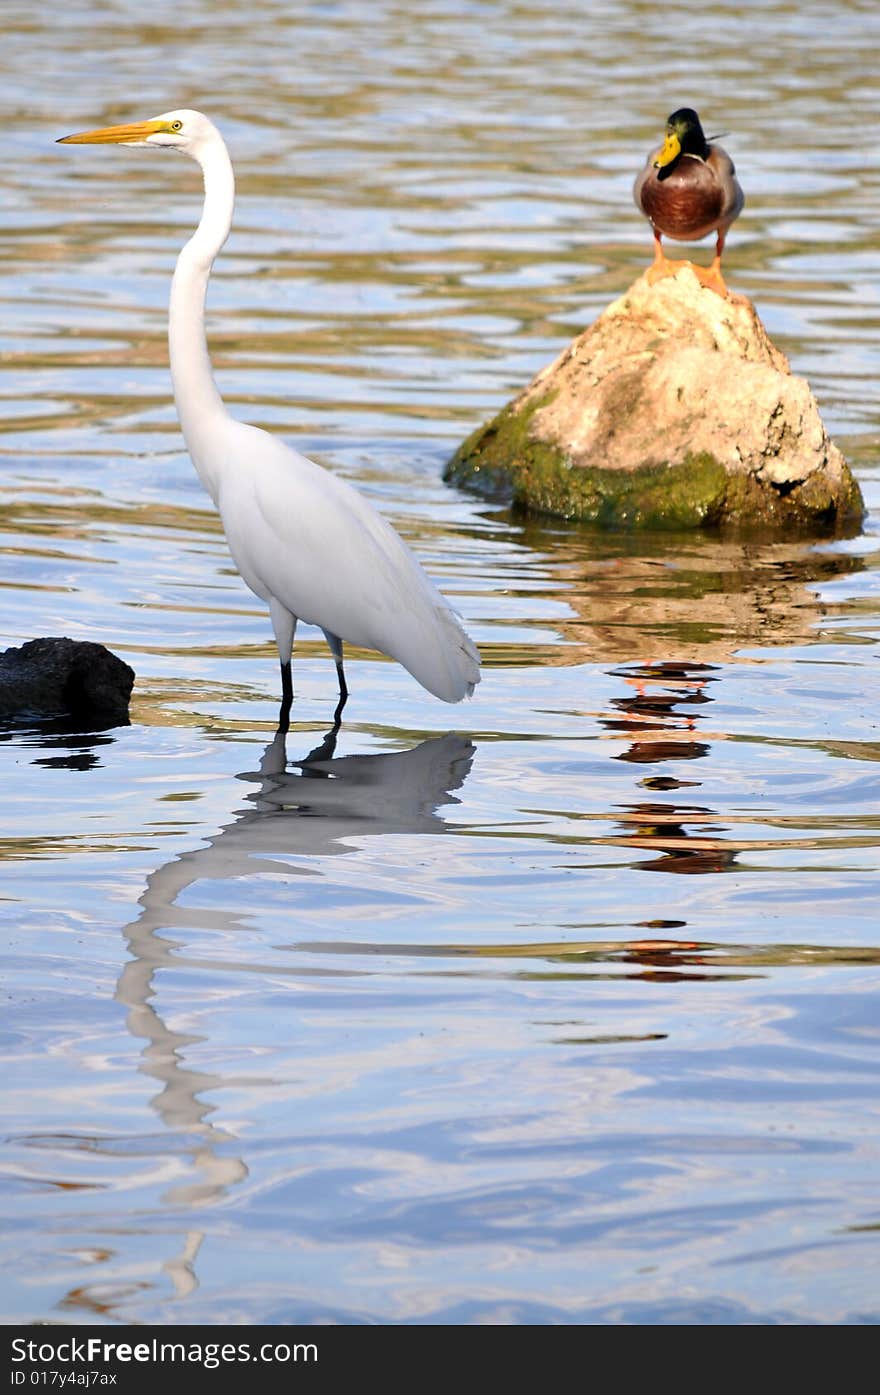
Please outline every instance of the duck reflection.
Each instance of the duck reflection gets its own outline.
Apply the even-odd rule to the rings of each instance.
[[[707,704],[713,702],[711,686],[719,681],[720,671],[714,664],[665,662],[614,670],[629,686],[626,695],[612,700],[611,706],[622,715],[601,719],[607,730],[634,733],[635,739],[617,759],[643,765],[704,758],[709,752],[711,743],[694,739]],[[657,860],[637,864],[641,870],[689,874],[729,871],[736,862],[737,849],[721,836],[728,830],[715,821],[713,811],[706,806],[663,801],[655,798],[626,805],[618,820],[625,832],[625,839],[613,838],[612,842],[661,852]],[[682,780],[669,775],[647,775],[640,783],[654,793],[699,786],[700,780]]]
[[[147,879],[139,916],[124,929],[131,956],[119,979],[116,998],[127,1007],[129,1031],[144,1042],[141,1070],[161,1084],[152,1104],[168,1129],[183,1138],[180,1151],[188,1154],[197,1179],[171,1187],[162,1198],[171,1207],[211,1204],[249,1175],[235,1137],[211,1121],[212,1106],[202,1096],[231,1083],[226,1077],[188,1067],[187,1050],[203,1038],[171,1028],[156,1005],[158,970],[229,968],[225,962],[187,956],[185,942],[160,932],[168,927],[235,928],[239,919],[223,909],[193,910],[177,904],[182,893],[196,883],[281,871],[291,875],[290,854],[311,856],[343,855],[351,850],[346,841],[367,834],[439,834],[448,828],[438,808],[457,801],[452,795],[466,780],[476,748],[470,740],[454,734],[429,739],[408,750],[371,755],[337,756],[338,722],[303,759],[288,763],[286,732],[279,730],[266,748],[258,769],[238,777],[253,786],[245,798],[246,807],[206,845],[157,868]],[[180,1252],[163,1265],[180,1297],[197,1287],[196,1260],[203,1235],[194,1229],[186,1234]],[[261,972],[262,966],[236,962],[236,970]]]
[[[656,851],[661,854],[655,861],[638,864],[639,870],[683,874],[719,873],[732,870],[736,862],[738,850],[721,837],[728,829],[713,821],[712,811],[706,807],[645,802],[627,806],[627,812],[618,820],[626,831],[625,845]]]

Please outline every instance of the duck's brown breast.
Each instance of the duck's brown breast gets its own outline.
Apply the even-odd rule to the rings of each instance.
[[[716,228],[723,214],[724,196],[721,186],[704,162],[686,158],[661,181],[656,170],[650,169],[640,189],[640,206],[661,233],[674,239],[691,240],[704,236]]]

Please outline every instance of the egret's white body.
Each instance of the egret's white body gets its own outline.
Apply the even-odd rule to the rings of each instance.
[[[471,695],[480,677],[478,652],[450,606],[392,527],[357,491],[274,436],[230,416],[214,383],[205,334],[204,309],[210,270],[230,231],[234,202],[234,175],[225,143],[214,125],[202,113],[181,109],[135,125],[104,128],[64,138],[65,143],[103,143],[174,148],[196,159],[204,174],[205,200],[199,227],[180,252],[172,284],[169,317],[169,350],[174,396],[185,441],[198,475],[219,510],[232,556],[245,583],[268,604],[280,659],[286,709],[291,701],[290,662],[297,620],[321,627],[336,661],[343,703],[347,694],[342,665],[342,642],[380,651],[399,661],[431,694],[451,703]]]

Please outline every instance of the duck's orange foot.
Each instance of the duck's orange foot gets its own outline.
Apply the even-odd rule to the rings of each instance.
[[[691,267],[701,284],[708,289],[712,290],[724,298],[728,298],[730,294],[722,276],[719,263],[714,262],[708,269],[691,263]]]
[[[693,266],[690,262],[683,260],[671,260],[662,255],[653,261],[645,274],[649,284],[653,284],[664,277],[673,276],[682,268],[686,266]]]
[[[679,270],[689,267],[703,286],[715,292],[724,298],[728,298],[730,294],[722,276],[719,265],[714,263],[708,268],[702,267],[689,260],[672,260],[662,257],[653,262],[646,272],[646,277],[649,284],[653,284],[664,277],[676,275]]]

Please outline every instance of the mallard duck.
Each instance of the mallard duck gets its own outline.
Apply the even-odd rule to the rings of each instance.
[[[728,292],[719,268],[727,231],[742,210],[745,197],[735,175],[734,164],[722,147],[706,139],[697,112],[683,107],[668,117],[664,144],[660,150],[652,151],[634,186],[634,199],[637,206],[651,222],[654,236],[654,262],[648,273],[650,281],[673,273],[680,265],[691,265],[702,283],[725,297]],[[715,255],[709,270],[688,263],[668,261],[661,246],[661,234],[682,242],[701,239],[714,231],[717,235]]]

